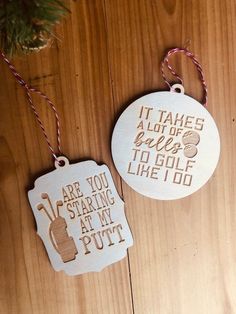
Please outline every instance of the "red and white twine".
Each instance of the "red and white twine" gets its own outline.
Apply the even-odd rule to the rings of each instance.
[[[192,60],[198,71],[201,83],[202,83],[204,93],[203,100],[203,106],[207,106],[208,95],[207,86],[204,76],[203,70],[201,65],[197,59],[196,59],[195,55],[185,48],[175,48],[168,51],[163,60],[161,66],[161,70],[162,76],[165,82],[171,90],[171,84],[169,83],[165,74],[165,66],[167,66],[167,67],[173,76],[176,77],[180,82],[182,86],[183,84],[183,80],[175,71],[172,67],[169,62],[169,57],[177,53],[183,53]]]
[[[27,84],[21,76],[16,69],[7,58],[4,53],[0,51],[0,55],[5,62],[6,62],[12,73],[20,85],[25,89],[26,93],[30,106],[43,133],[49,148],[55,160],[59,162],[55,151],[49,140],[48,136],[42,121],[40,118],[31,96],[30,92],[36,93],[42,97],[49,105],[53,111],[55,116],[56,121],[57,143],[57,148],[60,155],[61,155],[60,125],[59,118],[56,108],[49,98],[43,93],[37,89]],[[192,60],[198,71],[199,75],[203,88],[204,92],[203,105],[206,106],[207,104],[207,95],[208,95],[206,82],[204,76],[202,68],[200,64],[194,55],[194,54],[189,51],[185,48],[175,48],[168,51],[163,60],[161,66],[161,70],[162,76],[165,82],[171,90],[171,85],[168,81],[164,71],[165,67],[166,66],[174,77],[176,77],[180,82],[183,86],[183,80],[176,72],[172,67],[169,62],[169,57],[177,53],[183,53]]]
[[[60,155],[61,155],[61,148],[60,143],[61,145],[60,134],[60,126],[59,117],[56,108],[49,98],[43,93],[37,89],[27,84],[12,64],[7,58],[4,53],[0,51],[0,54],[2,58],[7,64],[18,83],[24,88],[25,88],[26,93],[30,106],[43,133],[51,153],[52,153],[54,159],[59,162],[55,151],[49,140],[49,138],[46,131],[42,121],[40,118],[36,108],[34,104],[30,93],[32,92],[36,93],[42,97],[49,105],[53,111],[55,116],[56,121],[57,143],[57,148]]]

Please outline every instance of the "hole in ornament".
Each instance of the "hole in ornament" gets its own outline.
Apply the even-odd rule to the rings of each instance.
[[[171,87],[171,91],[177,93],[184,94],[184,87],[180,84],[175,84]]]
[[[63,156],[58,156],[56,159],[54,164],[57,169],[60,168],[65,167],[69,165],[69,162],[67,158]]]
[[[63,160],[59,160],[59,162],[58,163],[60,167],[66,166],[65,165],[65,161]]]
[[[176,94],[177,93],[181,93],[181,89],[178,87],[176,88],[175,89]]]

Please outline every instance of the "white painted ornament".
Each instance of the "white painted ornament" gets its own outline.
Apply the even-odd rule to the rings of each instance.
[[[180,84],[176,84],[171,87],[170,91],[156,92],[143,96],[135,101],[122,113],[117,122],[114,129],[112,139],[112,154],[115,165],[119,173],[126,183],[139,193],[155,199],[166,200],[172,200],[185,197],[193,193],[202,187],[209,179],[212,175],[218,163],[220,152],[220,140],[218,130],[213,118],[203,105],[194,99],[184,94],[184,87]]]
[[[119,196],[114,185],[109,169],[104,165],[100,166],[91,160],[72,164],[63,156],[58,157],[50,141],[42,121],[33,102],[31,93],[35,93],[42,97],[53,113],[56,121],[57,151],[61,156],[60,121],[56,108],[50,99],[45,94],[28,84],[24,80],[4,54],[0,52],[1,56],[20,85],[25,91],[30,106],[46,140],[49,149],[55,161],[55,170],[40,177],[35,182],[35,187],[27,193],[36,220],[38,233],[43,241],[53,267],[57,271],[63,270],[69,275],[76,275],[94,271],[98,271],[126,256],[127,250],[134,242],[124,212],[124,203]]]
[[[127,248],[133,245],[133,240],[124,212],[124,204],[117,192],[115,187],[108,167],[104,165],[100,166],[91,160],[73,164],[69,164],[68,160],[64,157],[58,157],[55,163],[56,169],[51,172],[40,177],[35,182],[35,187],[27,193],[37,224],[37,231],[44,244],[53,267],[57,271],[63,270],[69,275],[76,275],[88,272],[99,271],[111,264],[120,260],[126,256]],[[60,166],[62,160],[64,165]]]

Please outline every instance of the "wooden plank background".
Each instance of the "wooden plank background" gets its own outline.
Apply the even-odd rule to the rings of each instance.
[[[55,273],[51,267],[42,243],[35,231],[35,222],[27,200],[26,191],[31,187],[36,177],[52,169],[52,161],[42,135],[29,108],[22,88],[15,82],[6,65],[1,62],[0,89],[0,208],[0,313],[41,314],[111,314],[115,313],[126,314],[236,314],[236,167],[235,163],[236,129],[235,83],[236,79],[236,0],[81,0],[68,2],[71,12],[67,19],[57,27],[58,39],[52,47],[31,55],[13,58],[13,62],[26,80],[49,95],[56,104],[61,118],[62,130],[62,145],[64,154],[74,161],[90,158],[106,163],[111,169],[117,186],[126,204],[126,212],[134,237],[134,246],[129,250],[128,257],[98,273],[92,273],[71,278],[62,273]],[[151,91],[162,90],[166,88],[160,75],[160,61],[168,48],[183,46],[186,42],[190,42],[189,49],[197,55],[204,69],[209,91],[209,110],[215,119],[219,128],[222,144],[220,163],[213,177],[201,190],[186,198],[176,201],[157,201],[146,198],[138,194],[121,181],[111,160],[110,141],[113,126],[120,113],[134,99]],[[201,87],[192,64],[183,57],[174,58],[173,63],[183,76],[187,93],[200,101],[201,97]],[[41,100],[35,97],[39,110],[51,137],[55,144],[55,128],[52,114]]]

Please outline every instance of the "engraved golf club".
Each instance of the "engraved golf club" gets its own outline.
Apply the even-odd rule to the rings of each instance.
[[[43,204],[39,204],[37,207],[37,208],[39,211],[44,210],[44,211],[50,220],[50,221],[54,221],[53,220],[49,213]]]
[[[56,217],[52,204],[50,199],[47,193],[42,193],[41,197],[43,198],[41,199],[46,199],[48,202],[54,217],[56,218]]]
[[[56,202],[57,212],[57,216],[59,216],[59,207],[63,206],[63,202],[60,200]]]

